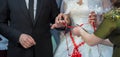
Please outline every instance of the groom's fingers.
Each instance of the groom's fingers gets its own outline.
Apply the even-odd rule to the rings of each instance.
[[[56,24],[54,24],[51,26],[51,30],[52,29],[56,28]]]

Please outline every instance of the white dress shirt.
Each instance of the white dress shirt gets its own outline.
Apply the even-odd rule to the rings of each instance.
[[[34,19],[35,19],[37,6],[37,0],[34,0]],[[29,8],[29,0],[25,0],[27,8],[28,10]]]

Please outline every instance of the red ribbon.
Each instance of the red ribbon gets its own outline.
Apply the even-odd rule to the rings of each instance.
[[[85,44],[85,42],[82,42],[78,45],[76,44],[74,39],[72,35],[72,32],[70,32],[70,37],[72,40],[72,42],[74,45],[73,53],[72,53],[71,57],[82,57],[82,55],[79,51],[78,48],[81,46]]]
[[[96,28],[96,23],[94,22],[92,22],[92,26],[95,32]],[[97,20],[95,19],[88,19],[91,20]],[[91,17],[90,15],[89,18]]]
[[[75,41],[72,35],[72,32],[70,31],[70,37],[74,46],[73,52],[72,55],[70,55],[71,57],[82,57],[82,54],[79,52],[78,48],[86,43],[84,41],[82,42],[77,45],[75,42]],[[63,24],[66,28],[74,28],[75,26],[69,26],[66,23],[63,23]],[[94,28],[94,32],[96,30],[96,25],[95,22],[92,23],[92,26]],[[83,26],[84,24],[79,25],[80,27]],[[69,50],[69,48],[67,47],[67,50]],[[88,23],[87,23],[88,24]],[[68,51],[69,52],[69,51]],[[68,55],[69,55],[69,54]]]
[[[74,39],[72,35],[72,32],[70,30],[70,37],[74,46],[73,52],[71,56],[72,57],[82,57],[82,54],[79,52],[78,47],[82,46],[82,44],[83,46],[85,42],[82,42],[78,45],[76,44]],[[66,28],[74,28],[76,26],[69,26],[65,23],[62,24],[66,26]],[[80,26],[80,27],[84,25],[85,24],[82,24],[78,26]],[[66,49],[69,50],[69,48]]]

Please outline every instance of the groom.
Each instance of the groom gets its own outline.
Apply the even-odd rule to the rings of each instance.
[[[0,11],[0,34],[1,34],[7,38],[9,40],[8,51],[7,57],[53,57],[52,50],[51,38],[50,29],[50,25],[48,24],[53,23],[54,23],[54,20],[58,13],[59,13],[57,7],[55,0],[0,0],[0,8],[1,6]]]

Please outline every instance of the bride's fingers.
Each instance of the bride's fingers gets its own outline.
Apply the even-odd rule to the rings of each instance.
[[[56,23],[58,24],[64,22],[64,19],[63,21],[61,16],[56,18]]]
[[[69,26],[70,23],[70,19],[66,18],[65,21]]]

